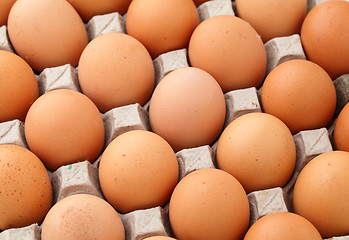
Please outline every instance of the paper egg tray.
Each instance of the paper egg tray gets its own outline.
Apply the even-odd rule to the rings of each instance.
[[[324,128],[299,132],[293,136],[296,146],[296,165],[293,175],[286,186],[252,192],[248,196],[250,207],[250,226],[261,217],[271,213],[292,211],[292,194],[294,184],[301,169],[312,159],[318,155],[333,150],[331,139],[334,124],[339,112],[349,100],[349,74],[340,77],[334,81],[337,94],[337,106],[335,116],[329,129]],[[87,193],[104,198],[98,179],[99,158],[92,164],[86,161],[63,166],[54,172],[49,172],[53,190],[53,204],[67,196],[79,193]],[[125,214],[120,214],[125,228],[126,240],[134,240],[157,235],[172,236],[168,215],[168,205],[148,209],[135,211]],[[138,129],[150,130],[148,115],[148,103],[143,106],[136,104],[115,108],[102,115],[106,133],[105,147],[115,138],[125,132]],[[275,38],[265,44],[267,55],[267,74],[275,67],[285,61],[293,59],[306,59],[299,36],[297,33],[291,36]],[[259,97],[260,89],[249,88],[227,92],[225,96],[227,110],[225,127],[234,119],[244,114],[254,112],[261,112]],[[206,145],[196,148],[182,150],[176,153],[179,166],[179,180],[192,171],[203,168],[216,168],[215,155],[216,143],[211,146]],[[41,95],[54,89],[65,88],[81,91],[77,76],[77,70],[68,64],[58,67],[45,69],[37,78]],[[93,17],[86,25],[90,41],[101,34],[111,32],[125,32],[124,16],[120,16],[117,12]],[[153,60],[155,71],[155,78],[156,84],[167,74],[176,69],[189,66],[187,59],[187,49],[180,49],[163,54]],[[18,120],[0,123],[0,144],[15,144],[28,148],[24,134],[24,123]],[[201,21],[212,16],[223,14],[234,15],[234,7],[231,0],[212,0],[197,7]],[[40,239],[40,227],[37,223],[23,228],[9,229],[0,233],[0,239]],[[6,26],[1,26],[0,31],[0,49],[14,52],[7,34]],[[308,0],[308,9],[323,1]],[[330,238],[334,239],[349,240],[349,236]]]

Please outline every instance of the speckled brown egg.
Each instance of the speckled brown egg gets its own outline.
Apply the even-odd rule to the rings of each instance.
[[[0,145],[0,224],[0,230],[5,230],[9,228],[15,228],[24,227],[36,223],[41,223],[52,204],[52,191],[50,179],[47,171],[40,159],[27,149],[16,145]]]

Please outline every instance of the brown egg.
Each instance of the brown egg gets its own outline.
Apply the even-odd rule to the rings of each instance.
[[[153,62],[147,50],[139,41],[128,35],[120,33],[110,33],[101,35],[90,42],[84,50],[80,58],[78,72],[80,85],[83,92],[86,95],[95,103],[101,112],[105,112],[113,108],[129,104],[137,103],[144,105],[151,96],[154,86],[155,76]]]
[[[336,121],[334,130],[333,134],[333,138],[334,144],[336,149],[349,152],[349,140],[348,142],[349,136],[349,103],[347,103],[343,109],[341,111]]]
[[[26,60],[33,69],[40,72],[45,68],[69,64],[76,67],[78,63],[81,54],[88,42],[88,36],[84,25],[80,17],[71,5],[65,0],[18,0],[13,6],[10,12],[8,20],[8,31],[11,42],[16,51],[22,58]]]
[[[36,223],[41,223],[52,204],[52,191],[51,184],[48,173],[44,166],[38,157],[28,150],[22,147],[14,145],[0,145],[0,202],[0,230],[5,230],[11,228],[15,228],[24,227]]]
[[[55,204],[50,210],[43,221],[41,237],[42,240],[60,239],[71,240],[81,239],[108,240],[125,240],[125,232],[123,224],[120,217],[113,207],[106,201],[96,196],[85,194],[76,194],[67,197]]]
[[[211,1],[209,0],[194,0],[195,5],[198,6],[206,2]]]
[[[217,147],[217,163],[218,167],[234,176],[242,185],[247,193],[254,191],[283,186],[287,183],[293,172],[296,159],[296,147],[291,132],[283,122],[274,116],[264,113],[248,113],[236,119],[227,126],[220,137]]]
[[[249,221],[249,205],[245,191],[239,182],[231,175],[221,170],[215,169],[200,169],[189,174],[180,181],[176,187],[171,197],[169,208],[169,216],[172,229],[177,239],[196,239],[205,240],[220,239],[218,240],[242,239],[247,229]]]
[[[8,51],[0,50],[0,113],[0,122],[3,122],[18,119],[24,121],[25,117],[30,106],[39,96],[39,90],[37,81],[34,73],[28,64],[20,57]]]
[[[29,147],[43,162],[47,168],[53,171],[60,167],[60,166],[86,160],[93,162],[99,155],[104,145],[105,132],[102,117],[97,108],[89,98],[82,94],[76,91],[65,89],[59,89],[47,93],[38,98],[33,104],[29,110],[25,122],[25,136]]]
[[[261,103],[264,112],[271,114],[279,118],[286,124],[293,134],[303,130],[315,129],[327,126],[330,122],[334,113],[336,105],[336,93],[334,85],[331,79],[328,75],[321,67],[316,64],[306,60],[291,60],[281,64],[271,71],[264,82],[261,93]]]
[[[99,169],[99,174],[100,184],[104,195],[108,201],[114,208],[123,213],[165,205],[168,201],[173,190],[178,180],[178,163],[174,152],[168,143],[161,137],[151,132],[143,130],[135,130],[124,133],[116,138],[108,145],[101,158]]]
[[[132,0],[91,0],[87,1],[81,0],[67,0],[76,10],[79,14],[80,15],[84,22],[88,22],[93,16],[106,14],[110,13],[117,12],[122,15],[126,13],[128,7]]]
[[[308,219],[319,231],[324,239],[334,236],[348,235],[349,231],[349,173],[349,153],[342,151],[332,151],[320,155],[316,157],[307,164],[300,173],[294,187],[293,198],[293,204],[294,212]]]
[[[0,26],[5,25],[7,25],[8,16],[11,9],[11,8],[16,1],[17,0],[4,0],[0,1]]]
[[[195,29],[190,40],[188,51],[191,66],[200,68],[208,72],[218,81],[224,92],[243,88],[254,87],[259,87],[264,79],[267,61],[265,48],[260,37],[250,24],[239,18],[232,16],[222,15],[209,18],[204,21]]]
[[[306,239],[317,240],[322,240],[321,236],[317,229],[306,219],[296,214],[288,212],[280,212],[276,213],[273,213],[265,216],[260,219],[250,227],[245,236],[243,240],[277,240],[281,239],[286,240]]]
[[[150,102],[149,115],[150,124],[153,131],[161,136],[168,141],[174,150],[178,151],[185,148],[191,148],[211,144],[214,142],[221,132],[225,119],[225,101],[223,93],[220,87],[213,77],[206,72],[197,68],[188,67],[175,70],[164,77],[155,89]]]
[[[302,26],[301,33],[301,40],[308,59],[318,64],[327,71],[333,80],[340,76],[349,72],[349,43],[348,39],[349,31],[349,1],[326,1],[314,7],[307,15]]]
[[[278,0],[261,0],[257,1],[253,0],[236,0],[236,7],[237,15],[252,25],[256,31],[260,34],[263,41],[266,42],[273,38],[287,36],[294,34],[299,34],[301,29],[302,24],[307,12],[307,0],[294,0],[290,1]]]
[[[193,0],[133,0],[130,5],[127,13],[126,24],[127,33],[140,41],[148,50],[153,58],[154,58],[163,53],[170,51],[187,47],[189,42],[190,37],[193,31],[199,23],[199,16]]]

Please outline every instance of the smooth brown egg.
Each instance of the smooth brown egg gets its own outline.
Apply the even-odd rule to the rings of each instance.
[[[149,113],[149,119],[152,130],[167,140],[172,147],[176,152],[185,148],[190,148],[212,144],[217,138],[221,132],[225,119],[225,112],[226,112],[224,95],[219,85],[213,77],[206,72],[200,69],[191,67],[186,67],[175,70],[164,77],[155,89],[150,102]]]
[[[169,208],[169,216],[172,229],[176,239],[195,239],[206,240],[218,239],[223,240],[238,239],[242,239],[247,229],[249,221],[249,205],[245,191],[239,182],[231,175],[219,169],[201,169],[193,172],[184,177],[177,185],[171,197]]]
[[[160,206],[164,206],[168,201],[174,188],[178,181],[178,163],[174,152],[169,144],[162,138],[154,133],[143,130],[133,130],[120,135],[109,144],[103,154],[100,162],[99,171],[99,178],[101,187],[104,195],[108,201],[114,208],[123,213]]]
[[[24,121],[28,110],[31,105],[39,96],[39,90],[37,81],[34,73],[28,64],[20,57],[8,51],[0,50],[0,113],[0,122],[3,122],[18,119]]]
[[[10,12],[8,20],[8,33],[12,44],[18,54],[25,60],[26,60],[33,69],[39,72],[46,68],[69,64],[76,67],[78,63],[81,54],[88,42],[88,38],[86,30],[82,20],[73,7],[65,0],[18,0],[13,6]]]
[[[40,159],[27,149],[16,145],[8,145],[0,145],[0,202],[0,230],[5,230],[11,228],[15,228],[24,227],[36,223],[41,223],[52,204],[52,191],[50,179],[47,171]]]
[[[289,36],[295,34],[299,34],[300,32],[303,21],[307,13],[307,0],[294,0],[290,1],[278,0],[236,0],[236,8],[238,16],[251,24],[260,35],[264,42],[266,42],[273,38],[278,37]]]
[[[348,235],[349,231],[349,173],[349,153],[342,151],[332,151],[320,155],[316,157],[307,164],[300,173],[294,187],[293,198],[293,204],[294,212],[308,219],[320,232],[323,238],[329,238],[335,236],[341,236]]]
[[[259,87],[264,79],[267,61],[265,48],[260,37],[250,24],[240,18],[232,16],[222,15],[209,18],[199,24],[193,33],[189,44],[188,53],[191,66],[203,69],[213,76],[220,85],[224,92],[239,89],[251,87]]]
[[[84,22],[88,22],[93,16],[106,14],[110,13],[117,12],[122,15],[126,13],[128,7],[132,0],[91,0],[87,1],[81,0],[67,0],[76,10],[79,14],[80,15]]]
[[[148,50],[153,58],[169,51],[188,47],[190,37],[193,31],[199,23],[199,16],[193,0],[133,0],[130,5],[127,13],[126,22],[126,27],[127,33],[140,41]]]
[[[104,145],[105,132],[102,117],[97,108],[89,98],[82,94],[76,91],[65,89],[61,89],[51,91],[39,97],[33,104],[29,110],[25,122],[25,136],[29,147],[43,162],[47,168],[53,171],[64,165],[86,160],[93,162],[100,154]]]
[[[316,63],[326,70],[333,80],[340,76],[349,72],[349,43],[348,39],[349,31],[349,1],[326,1],[317,5],[309,12],[304,20],[301,31],[301,38],[302,44],[308,59],[311,61]]]
[[[111,33],[101,35],[90,42],[84,50],[80,58],[78,72],[80,85],[83,92],[86,95],[95,103],[101,112],[105,112],[113,108],[135,103],[144,105],[151,96],[154,86],[155,76],[153,62],[147,50],[139,41],[128,35],[120,33]]]
[[[0,26],[5,25],[7,25],[8,16],[11,9],[11,8],[16,1],[17,0],[4,0],[0,1]]]
[[[96,196],[85,194],[76,194],[67,197],[61,200],[53,206],[47,214],[43,222],[42,227],[41,239],[44,240],[58,239],[73,240],[79,239],[110,240],[125,240],[125,232],[123,224],[120,217],[113,207],[106,201]]]
[[[334,130],[333,135],[333,139],[334,145],[337,150],[340,150],[349,152],[349,140],[348,142],[349,136],[349,103],[347,103],[343,109],[341,111],[336,121]]]
[[[250,113],[242,116],[231,122],[224,130],[219,139],[217,147],[217,163],[218,167],[234,176],[242,185],[247,193],[254,191],[277,187],[282,187],[287,183],[293,172],[296,160],[296,147],[291,132],[283,122],[274,116],[264,113]]]
[[[321,236],[317,229],[307,220],[299,215],[289,212],[279,212],[277,213],[273,213],[265,216],[260,219],[250,227],[245,236],[243,240],[277,240],[281,239],[286,240],[299,240],[303,239],[316,240],[322,240]]]
[[[330,122],[333,116],[336,106],[336,91],[333,83],[326,71],[316,64],[306,60],[290,60],[279,65],[274,69],[270,73],[265,80],[261,92],[261,104],[264,112],[271,114],[279,118],[286,124],[293,134],[303,130],[308,130],[326,127]]]

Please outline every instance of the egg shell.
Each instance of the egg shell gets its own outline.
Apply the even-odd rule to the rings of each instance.
[[[144,105],[150,97],[154,87],[155,75],[152,60],[146,48],[136,39],[128,35],[121,33],[111,33],[101,35],[90,42],[84,50],[80,58],[78,72],[80,85],[83,93],[91,99],[97,106],[101,112],[107,112],[113,108],[136,103]]]
[[[299,240],[303,239],[322,240],[322,238],[320,234],[313,224],[306,219],[296,214],[288,212],[284,212],[280,213],[274,213],[263,217],[254,224],[251,227],[247,232],[243,240],[277,240],[281,239],[288,240]]]
[[[251,87],[259,87],[264,79],[267,62],[266,52],[262,41],[260,37],[250,24],[238,17],[226,15],[222,15],[209,18],[199,24],[199,25],[194,31],[189,42],[188,53],[191,66],[199,68],[204,70],[211,74],[217,81],[225,93],[229,91],[239,89]]]
[[[0,122],[3,122],[18,119],[22,121],[25,119],[27,112],[32,104],[39,96],[39,87],[34,73],[28,64],[21,58],[15,54],[4,50],[0,50],[0,76],[1,74],[0,83]]]
[[[19,146],[5,144],[0,146],[0,182],[1,186],[0,193],[0,230],[5,230],[11,228],[15,228],[24,227],[34,223],[41,223],[52,204],[52,190],[49,176],[44,166],[38,157],[25,148]]]
[[[349,152],[349,141],[348,143],[349,135],[349,103],[347,103],[343,109],[341,111],[335,123],[335,125],[333,135],[334,145],[337,150],[340,150]]]
[[[213,77],[206,72],[200,69],[191,67],[177,69],[165,76],[155,89],[150,101],[149,112],[149,119],[152,130],[164,138],[171,145],[175,152],[187,148],[197,147],[213,143],[219,135],[223,127],[225,118],[226,107],[223,93],[220,87]]]
[[[77,239],[124,240],[125,238],[125,232],[123,224],[119,215],[111,205],[101,198],[87,194],[76,194],[63,199],[54,205],[47,214],[43,222],[42,227],[41,240],[56,239],[61,239],[72,240]]]
[[[316,157],[307,164],[300,173],[294,187],[293,198],[293,204],[294,212],[308,219],[319,231],[324,238],[347,235],[349,232],[349,183],[349,153],[342,151],[332,151],[320,155]]]
[[[127,13],[126,22],[126,30],[128,34],[134,37],[144,44],[154,59],[161,54],[169,51],[188,47],[190,37],[193,31],[199,23],[199,16],[195,5],[192,0],[164,0],[160,1],[156,0],[133,0],[130,5]]]
[[[266,42],[273,38],[277,37],[290,36],[290,35],[300,33],[302,24],[307,12],[307,0],[295,0],[291,1],[273,0],[261,0],[257,1],[253,0],[236,0],[236,10],[239,17],[250,23],[261,36],[263,42]]]
[[[11,9],[11,8],[16,1],[17,0],[3,0],[1,1],[0,2],[0,26],[8,24],[7,23],[7,21],[9,13]]]
[[[333,116],[336,106],[336,91],[333,83],[326,71],[316,64],[310,61],[297,59],[284,62],[272,70],[265,80],[261,92],[261,102],[263,111],[277,117],[286,124],[293,134],[303,130],[317,129],[328,126]]]
[[[326,70],[333,80],[342,75],[349,72],[349,43],[348,39],[349,31],[349,1],[326,1],[316,6],[309,12],[304,20],[301,31],[301,38],[304,50],[309,60],[316,63]]]
[[[134,130],[122,134],[113,140],[107,147],[102,156],[99,167],[99,178],[101,187],[104,195],[110,204],[120,212],[125,213],[140,209],[145,209],[158,206],[162,206],[167,203],[174,188],[178,181],[178,163],[174,152],[168,143],[162,138],[154,133],[143,130]]]
[[[249,206],[246,194],[240,183],[231,175],[221,170],[208,168],[197,170],[189,174],[178,183],[170,199],[169,212],[170,223],[176,239],[199,239],[203,240],[210,239],[218,239],[222,240],[229,239],[241,239],[247,229],[249,221]]]
[[[296,150],[292,135],[288,128],[282,121],[271,115],[264,113],[250,113],[242,116],[231,122],[225,129],[221,135],[218,142],[216,155],[218,168],[228,172],[236,178],[242,185],[247,193],[254,191],[283,186],[287,183],[293,172],[296,160]]]
[[[54,171],[61,166],[81,161],[87,160],[92,163],[100,154],[104,145],[105,134],[102,117],[97,108],[89,98],[78,92],[66,89],[57,89],[49,92],[39,97],[33,104],[29,110],[25,122],[25,134],[28,146],[43,162],[47,168]]]
[[[77,66],[81,54],[88,42],[88,36],[83,22],[80,17],[71,5],[65,0],[18,0],[13,6],[10,12],[8,20],[8,33],[12,44],[18,54],[29,63],[32,68],[40,73],[44,68],[60,66],[68,63],[75,67]]]
[[[128,7],[132,0],[90,0],[86,2],[87,1],[81,0],[67,0],[76,10],[79,14],[80,15],[84,22],[88,22],[92,17],[98,15],[102,15],[110,13],[117,12],[122,15],[126,13]]]

